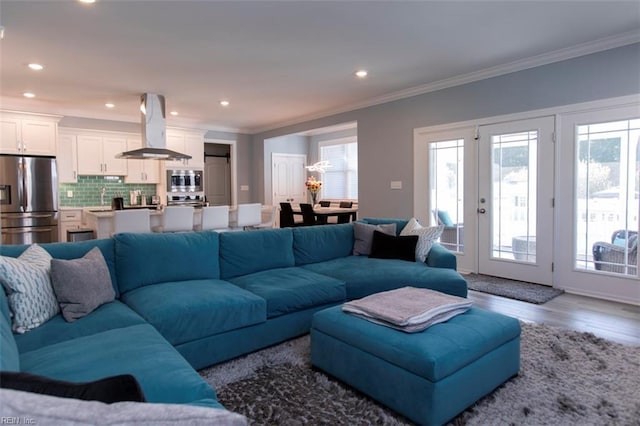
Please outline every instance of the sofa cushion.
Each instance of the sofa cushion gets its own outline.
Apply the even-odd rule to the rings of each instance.
[[[74,259],[83,257],[88,252],[95,247],[100,248],[110,272],[112,282],[117,298],[119,294],[116,278],[115,263],[114,239],[104,239],[75,242],[71,244],[66,242],[39,244],[56,259]],[[29,245],[0,245],[0,255],[6,256],[17,257],[29,247]]]
[[[291,229],[271,229],[246,232],[228,232],[220,234],[220,259],[221,277],[225,279],[270,269],[294,266],[295,262],[293,251],[293,237]]]
[[[14,332],[23,333],[37,327],[57,314],[60,309],[51,284],[50,271],[51,255],[37,244],[32,244],[17,258],[6,256],[0,256],[0,282],[7,293],[10,307],[13,314],[12,321],[12,328]]]
[[[272,318],[282,315],[326,304],[343,302],[346,297],[346,287],[344,281],[339,280],[304,269],[297,267],[268,270],[230,279],[232,283],[265,299],[267,304],[267,317]]]
[[[15,341],[21,353],[32,351],[43,347],[89,335],[100,333],[107,330],[127,327],[132,325],[147,324],[137,313],[120,301],[116,300],[99,307],[89,315],[71,323],[65,321],[61,315],[57,315],[41,326],[27,333],[20,335],[15,335]]]
[[[252,325],[266,321],[266,303],[264,299],[225,281],[217,280],[192,280],[158,284],[129,291],[121,299],[152,325],[174,346],[227,331]]]
[[[101,305],[113,301],[115,296],[108,268],[100,250],[96,246],[80,259],[67,260],[55,259],[51,260],[51,278],[56,297],[64,318],[69,322],[75,321],[93,311]]]
[[[80,382],[86,382],[121,374],[131,374],[137,379],[148,402],[179,403],[187,403],[207,398],[216,399],[215,392],[171,345],[150,324],[141,324],[107,331],[61,342],[21,354],[21,366],[23,371],[60,380]]]
[[[449,269],[430,267],[423,263],[391,259],[375,259],[362,256],[349,256],[349,257],[303,266],[309,270],[345,281],[347,285],[347,299],[351,300],[379,292],[406,286],[411,286],[430,289],[466,298],[467,292],[467,283],[457,271]]]
[[[211,231],[201,231],[203,232],[143,234],[124,233],[115,235],[117,274],[119,287],[122,293],[141,287],[158,283],[191,280],[216,279],[220,277],[218,258],[219,252],[218,233]]]
[[[293,228],[293,247],[296,265],[302,265],[320,262],[350,255],[354,244],[354,237],[353,224],[341,224],[337,225],[314,227],[301,227]]]
[[[97,401],[87,401],[36,394],[11,390],[0,390],[0,399],[3,404],[3,415],[11,419],[34,419],[38,424],[47,425],[57,424],[72,425],[80,425],[95,424],[98,418],[102,424],[107,424],[123,426],[137,426],[144,425],[163,426],[190,425],[245,426],[247,422],[244,416],[225,410],[220,404],[213,400],[201,400],[203,406],[196,406],[176,404],[150,404],[134,402],[121,402],[110,404]]]

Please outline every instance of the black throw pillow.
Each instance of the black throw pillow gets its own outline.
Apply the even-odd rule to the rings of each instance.
[[[373,234],[373,238],[371,248],[370,258],[392,259],[397,259],[414,262],[415,260],[415,251],[419,238],[417,235],[400,236],[389,235],[376,230]]]
[[[131,375],[121,375],[109,377],[86,383],[75,383],[57,380],[22,372],[0,372],[0,388],[9,389],[66,398],[111,403],[127,401],[140,402],[146,402],[143,392],[137,380]]]

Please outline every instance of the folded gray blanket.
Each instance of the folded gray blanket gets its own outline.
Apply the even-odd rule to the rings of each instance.
[[[404,287],[398,289],[371,295],[364,298],[345,303],[342,308],[343,311],[368,320],[372,322],[390,327],[409,333],[421,331],[435,324],[446,321],[454,316],[465,312],[472,306],[472,302],[468,299],[450,295],[431,290],[411,287]]]

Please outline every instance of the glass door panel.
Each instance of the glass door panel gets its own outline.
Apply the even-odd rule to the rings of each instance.
[[[433,142],[429,144],[430,172],[430,204],[433,208],[432,223],[444,225],[444,229],[440,241],[443,246],[454,252],[464,252],[464,222],[463,218],[464,210],[463,192],[464,182],[464,139],[456,139],[447,141]]]
[[[492,192],[490,210],[492,214],[492,230],[491,241],[493,258],[535,263],[536,259],[537,155],[538,130],[501,134],[491,136],[491,172]]]

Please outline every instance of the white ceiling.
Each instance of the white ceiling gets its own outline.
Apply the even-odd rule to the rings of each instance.
[[[166,96],[168,110],[177,110],[181,115],[168,118],[168,124],[251,133],[434,89],[620,45],[640,41],[640,2],[636,1],[294,1],[132,1],[100,0],[92,6],[72,1],[1,0],[0,21],[6,32],[0,44],[1,66],[0,83],[1,108],[135,122],[139,120],[139,94],[152,91]],[[352,74],[361,67],[371,72],[366,80],[357,80]],[[46,70],[34,73],[25,66],[32,61],[44,64]],[[29,100],[21,97],[24,91],[34,92],[37,98]],[[225,109],[217,103],[228,98],[232,105]],[[116,109],[106,110],[104,102],[116,103]]]

